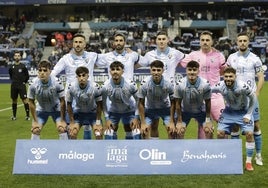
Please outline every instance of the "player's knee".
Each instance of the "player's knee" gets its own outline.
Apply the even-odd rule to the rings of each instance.
[[[36,135],[40,135],[41,131],[40,127],[33,127],[31,130],[32,133]]]
[[[253,132],[247,132],[245,133],[246,139],[246,141],[253,141],[254,139]]]
[[[77,137],[79,130],[75,127],[76,128],[71,128],[69,131],[69,135],[71,139],[77,139]]]
[[[179,129],[179,133],[181,136],[185,136],[184,135],[186,131],[186,127],[180,127]]]
[[[209,134],[210,131],[208,127],[205,127],[204,130],[205,134]]]
[[[225,131],[217,131],[217,138],[221,139],[225,138]]]
[[[212,128],[206,127],[204,129],[205,134],[213,134],[214,130],[213,126]]]
[[[143,132],[141,135],[142,139],[149,139],[150,134],[148,133],[150,132]]]
[[[146,129],[141,131],[141,135],[142,139],[149,139],[149,137],[151,133],[151,130],[148,126]]]
[[[61,125],[59,125],[57,129],[58,129],[59,134],[67,132],[66,131],[66,127],[65,127]]]
[[[22,98],[22,102],[25,104],[28,104],[28,100],[29,99],[25,98],[23,100]]]

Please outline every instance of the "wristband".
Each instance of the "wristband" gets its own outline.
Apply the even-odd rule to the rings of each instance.
[[[101,123],[101,121],[100,120],[96,120],[96,125],[100,125]]]
[[[206,121],[206,123],[211,122],[211,121],[210,117],[206,117],[205,123]]]

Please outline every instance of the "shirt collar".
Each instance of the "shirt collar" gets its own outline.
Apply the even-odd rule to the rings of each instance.
[[[238,56],[242,56],[246,58],[249,54],[250,52],[249,48],[245,53],[242,54],[239,50],[238,52]]]
[[[83,52],[82,56],[77,56],[77,55],[73,53],[73,50],[71,53],[71,57],[75,60],[77,60],[81,58],[82,57],[84,59],[86,59],[86,54],[87,53]]]
[[[195,83],[196,84],[191,84],[188,79],[187,77],[187,87],[189,87],[193,86],[197,88],[200,84],[201,80],[200,77],[198,77]]]
[[[51,85],[51,78],[50,76],[47,83],[44,83],[40,80],[39,80],[42,87],[47,87]]]
[[[162,52],[165,56],[166,55],[169,53],[170,49],[170,47],[167,47],[164,51],[160,51],[157,47],[156,49],[157,55],[160,55]]]
[[[121,79],[119,86],[120,87],[122,88],[124,84],[124,78],[122,76]],[[116,87],[116,85],[114,83],[112,78],[111,77],[110,82],[112,86],[112,87]]]
[[[160,82],[160,84],[155,84],[152,77],[151,75],[151,81],[153,85],[158,85],[162,87],[164,84],[164,79],[163,74]]]
[[[118,55],[125,56],[126,54],[126,50],[125,50],[120,54],[114,50],[113,53],[115,56],[120,56]]]

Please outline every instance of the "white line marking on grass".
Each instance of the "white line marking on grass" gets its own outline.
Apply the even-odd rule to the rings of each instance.
[[[0,109],[0,112],[10,110],[13,108],[11,107],[8,108]],[[24,104],[20,104],[20,105],[17,106],[20,107]]]

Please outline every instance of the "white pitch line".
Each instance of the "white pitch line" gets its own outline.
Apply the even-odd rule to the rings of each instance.
[[[13,108],[11,107],[8,108],[0,109],[0,112],[10,110]],[[20,104],[20,105],[17,106],[19,107],[23,105],[24,104]]]

